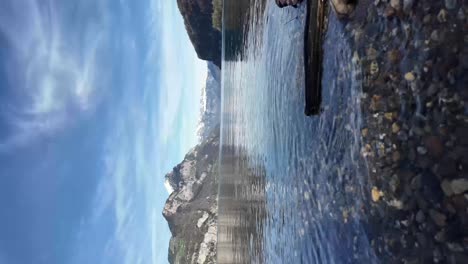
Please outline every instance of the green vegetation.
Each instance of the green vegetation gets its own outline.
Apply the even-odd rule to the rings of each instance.
[[[176,262],[174,263],[181,263],[183,259],[187,258],[186,253],[186,248],[184,240],[179,240],[178,243],[178,249],[176,255]]]
[[[223,0],[213,0],[213,9],[212,20],[213,28],[218,29],[216,30],[222,31],[222,25],[223,7]]]

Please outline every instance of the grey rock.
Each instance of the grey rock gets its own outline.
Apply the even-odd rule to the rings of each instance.
[[[457,18],[460,20],[464,20],[466,18],[463,8],[460,8],[457,14]]]
[[[461,194],[467,191],[468,191],[468,179],[454,179],[456,180],[452,180],[450,184],[452,190],[454,194],[459,195],[457,194]]]
[[[457,0],[445,0],[445,7],[450,10],[455,8],[457,4]]]
[[[422,177],[421,174],[416,175],[413,179],[412,179],[410,184],[412,189],[415,190],[417,190],[421,188],[421,181]]]
[[[414,0],[404,0],[403,3],[403,9],[405,12],[409,12],[412,8],[414,4]]]
[[[463,248],[460,244],[456,243],[447,243],[446,245],[449,250],[453,252],[463,252]]]
[[[440,242],[438,243],[442,243],[446,241],[446,232],[444,230],[440,230],[442,231],[437,232],[435,236],[434,237],[435,241]]]
[[[418,148],[417,146],[417,151],[420,155],[424,155],[427,154],[427,149],[425,147],[419,146]]]
[[[415,218],[416,221],[421,224],[422,223],[425,221],[425,216],[423,211],[421,210],[419,210],[416,215]]]
[[[453,191],[451,185],[451,183],[447,180],[443,180],[441,184],[441,188],[446,196],[451,196],[453,195]]]

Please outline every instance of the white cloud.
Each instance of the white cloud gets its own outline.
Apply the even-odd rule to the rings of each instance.
[[[19,104],[9,105],[8,110],[2,113],[6,119],[15,130],[14,134],[0,142],[0,151],[28,143],[44,134],[52,133],[66,124],[69,118],[92,109],[97,89],[101,88],[105,78],[102,68],[97,68],[99,61],[99,54],[106,39],[104,21],[90,25],[83,23],[83,29],[88,35],[79,35],[81,30],[71,30],[65,27],[66,23],[64,14],[59,13],[56,6],[50,1],[10,1],[9,15],[0,15],[0,31],[11,45],[4,63],[15,67],[9,69],[7,78],[13,82],[10,87],[21,101]],[[76,43],[73,41],[81,38],[84,43]]]

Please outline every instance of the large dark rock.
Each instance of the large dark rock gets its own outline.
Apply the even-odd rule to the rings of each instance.
[[[183,17],[185,26],[190,39],[200,59],[204,60],[211,61],[219,67],[221,67],[221,32],[214,28],[213,29],[212,20],[213,9],[212,0],[177,0],[179,9]]]

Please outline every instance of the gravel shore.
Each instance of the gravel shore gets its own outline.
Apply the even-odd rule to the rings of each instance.
[[[468,263],[468,62],[467,3],[460,0],[431,1],[427,0],[368,0],[359,2],[355,12],[344,20],[354,51],[352,62],[360,66],[363,86],[361,105],[364,118],[364,126],[361,131],[363,146],[361,154],[367,159],[372,184],[369,188],[369,213],[372,238],[372,244],[383,263]]]

